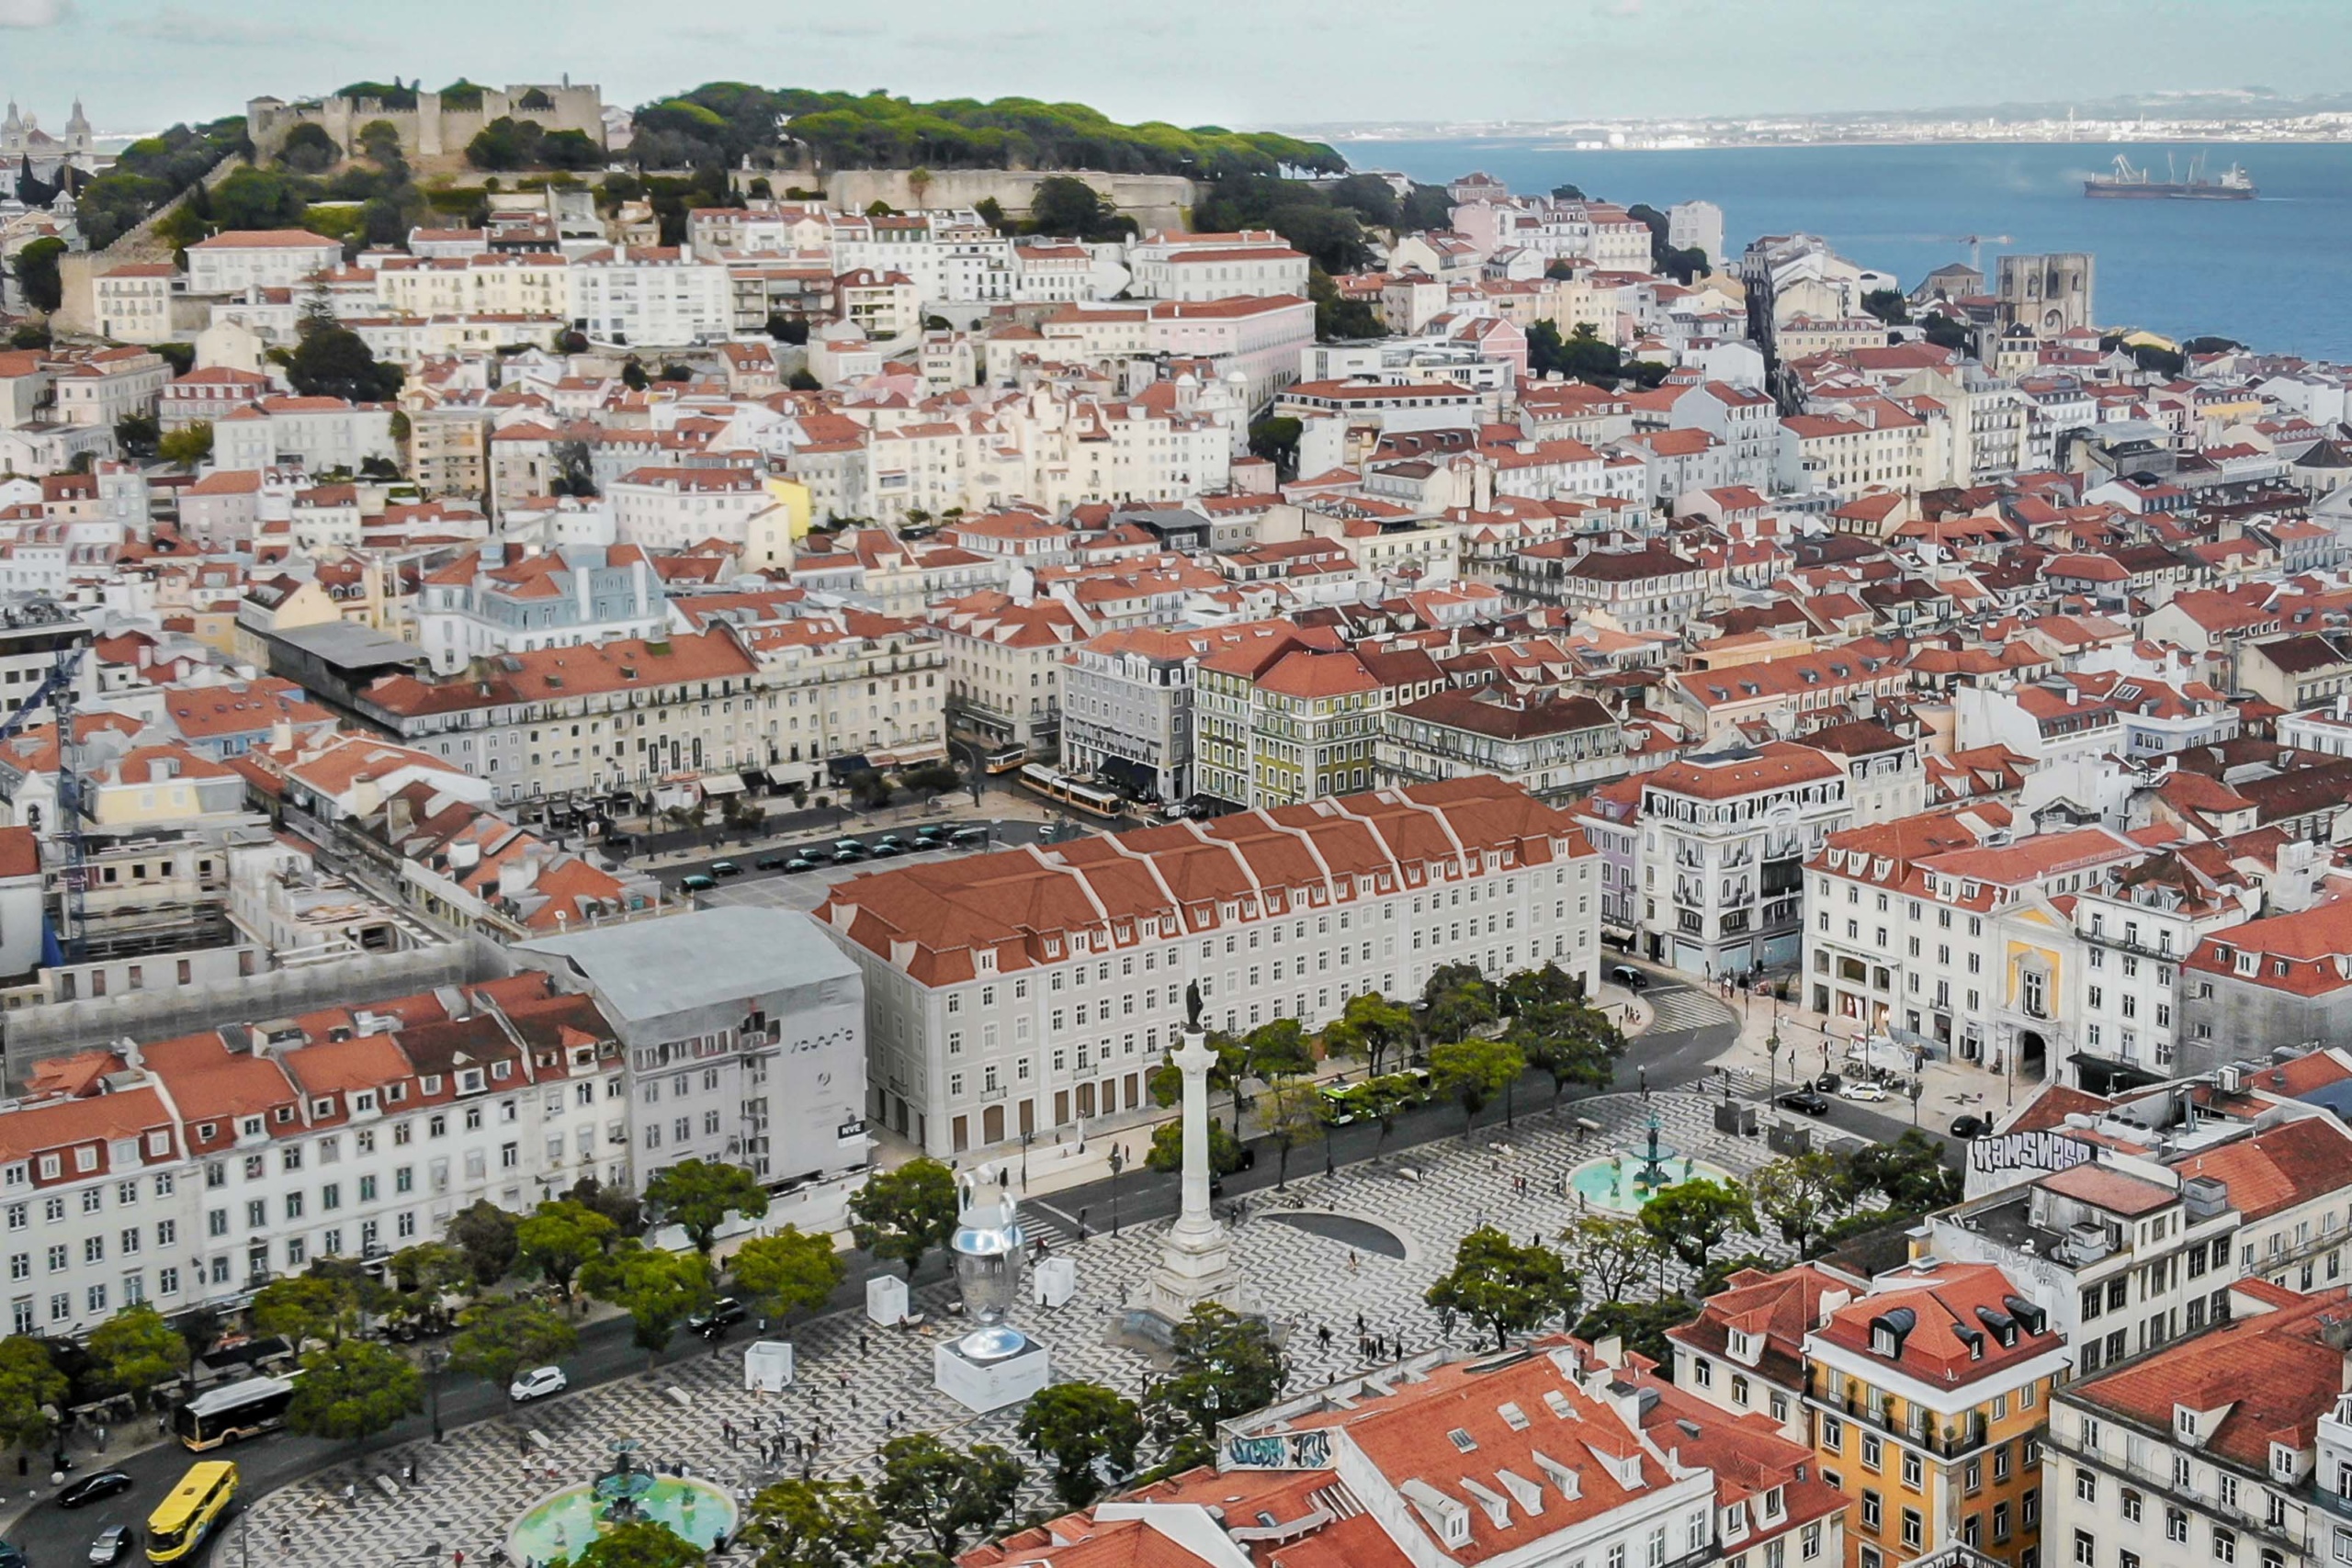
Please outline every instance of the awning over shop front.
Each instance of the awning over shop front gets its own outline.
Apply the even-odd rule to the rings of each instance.
[[[732,773],[721,773],[705,776],[700,782],[705,795],[720,795],[741,794],[747,789],[741,776]]]

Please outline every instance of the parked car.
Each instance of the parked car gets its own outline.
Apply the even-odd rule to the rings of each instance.
[[[895,851],[902,852],[909,847],[906,840],[897,833],[886,833],[874,841],[874,846],[877,851],[887,847]]]
[[[1628,964],[1620,964],[1610,966],[1605,975],[1608,981],[1637,993],[1646,989],[1650,980],[1645,972]]]
[[[1844,1085],[1839,1091],[1842,1098],[1856,1101],[1881,1102],[1889,1099],[1885,1085],[1871,1080],[1858,1079]]]
[[[718,1300],[707,1313],[690,1316],[685,1320],[688,1329],[707,1340],[723,1337],[728,1328],[745,1320],[747,1311],[739,1301],[730,1297],[722,1297]]]
[[[730,860],[721,860],[712,863],[708,869],[711,875],[721,878],[741,876],[743,873],[743,868],[738,863]]]
[[[928,824],[916,828],[914,836],[917,848],[936,848],[947,830],[941,826],[936,824]]]
[[[786,863],[787,857],[780,853],[759,856],[753,860],[754,869],[766,871],[783,869]]]
[[[132,1534],[131,1527],[127,1525],[114,1525],[102,1529],[93,1540],[86,1554],[86,1562],[104,1568],[119,1562],[126,1555],[131,1543]]]
[[[525,1403],[561,1393],[568,1388],[568,1378],[560,1367],[543,1366],[518,1374],[509,1387],[510,1399],[516,1403]]]
[[[905,852],[906,846],[901,843],[885,840],[876,842],[871,847],[870,853],[873,858],[888,858],[894,857]]]
[[[990,836],[988,828],[975,826],[956,829],[949,835],[949,842],[959,847],[971,847],[987,843]]]
[[[608,852],[617,855],[625,855],[632,850],[634,841],[630,835],[624,833],[607,833],[601,841]]]
[[[680,886],[683,891],[695,893],[710,891],[716,887],[716,880],[711,876],[702,873],[694,873],[681,878]]]
[[[862,856],[867,852],[867,846],[860,840],[853,838],[836,840],[831,847],[837,858],[842,855]]]
[[[1835,1094],[1840,1089],[1843,1081],[1839,1074],[1833,1072],[1826,1072],[1818,1076],[1813,1082],[1811,1087],[1824,1094]]]
[[[795,856],[784,862],[782,869],[787,874],[802,874],[816,869],[819,862],[803,856]]]
[[[846,865],[861,863],[867,858],[862,851],[854,852],[838,849],[828,857],[832,863],[838,865]]]
[[[78,1508],[130,1490],[134,1483],[130,1474],[119,1469],[108,1469],[95,1472],[62,1488],[56,1498],[58,1506],[68,1509]]]
[[[1993,1131],[1990,1119],[1973,1113],[1962,1113],[1951,1122],[1949,1131],[1954,1138],[1973,1139],[1987,1135]]]
[[[1826,1115],[1830,1108],[1830,1100],[1816,1091],[1804,1088],[1782,1093],[1774,1103],[1782,1108],[1815,1116]]]

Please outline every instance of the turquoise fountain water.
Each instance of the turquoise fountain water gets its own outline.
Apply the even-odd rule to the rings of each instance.
[[[731,1499],[717,1486],[702,1480],[660,1475],[637,1464],[635,1457],[641,1445],[636,1438],[620,1438],[611,1445],[616,1460],[613,1469],[591,1482],[556,1491],[531,1506],[510,1530],[507,1551],[515,1563],[574,1557],[610,1526],[631,1520],[658,1521],[699,1548],[707,1549],[722,1535],[732,1537],[738,1512]]]
[[[1735,1179],[1726,1168],[1684,1154],[1662,1144],[1660,1122],[1654,1112],[1648,1122],[1645,1147],[1634,1152],[1620,1151],[1577,1166],[1568,1178],[1571,1188],[1589,1206],[1619,1214],[1637,1214],[1659,1190],[1686,1180],[1700,1179],[1724,1181]]]

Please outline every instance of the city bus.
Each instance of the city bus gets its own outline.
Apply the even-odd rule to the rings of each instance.
[[[255,1377],[209,1391],[179,1406],[174,1415],[175,1431],[188,1449],[199,1451],[216,1448],[229,1441],[251,1438],[282,1426],[296,1385],[287,1378]]]
[[[222,1521],[235,1498],[239,1482],[238,1465],[228,1461],[198,1461],[150,1516],[147,1524],[146,1551],[150,1563],[164,1564],[187,1560],[200,1551],[213,1529]]]

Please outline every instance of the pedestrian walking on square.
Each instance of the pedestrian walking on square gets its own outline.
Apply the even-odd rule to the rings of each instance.
[[[870,1346],[867,1335],[861,1331],[858,1337],[860,1352],[862,1357],[870,1357]]]

